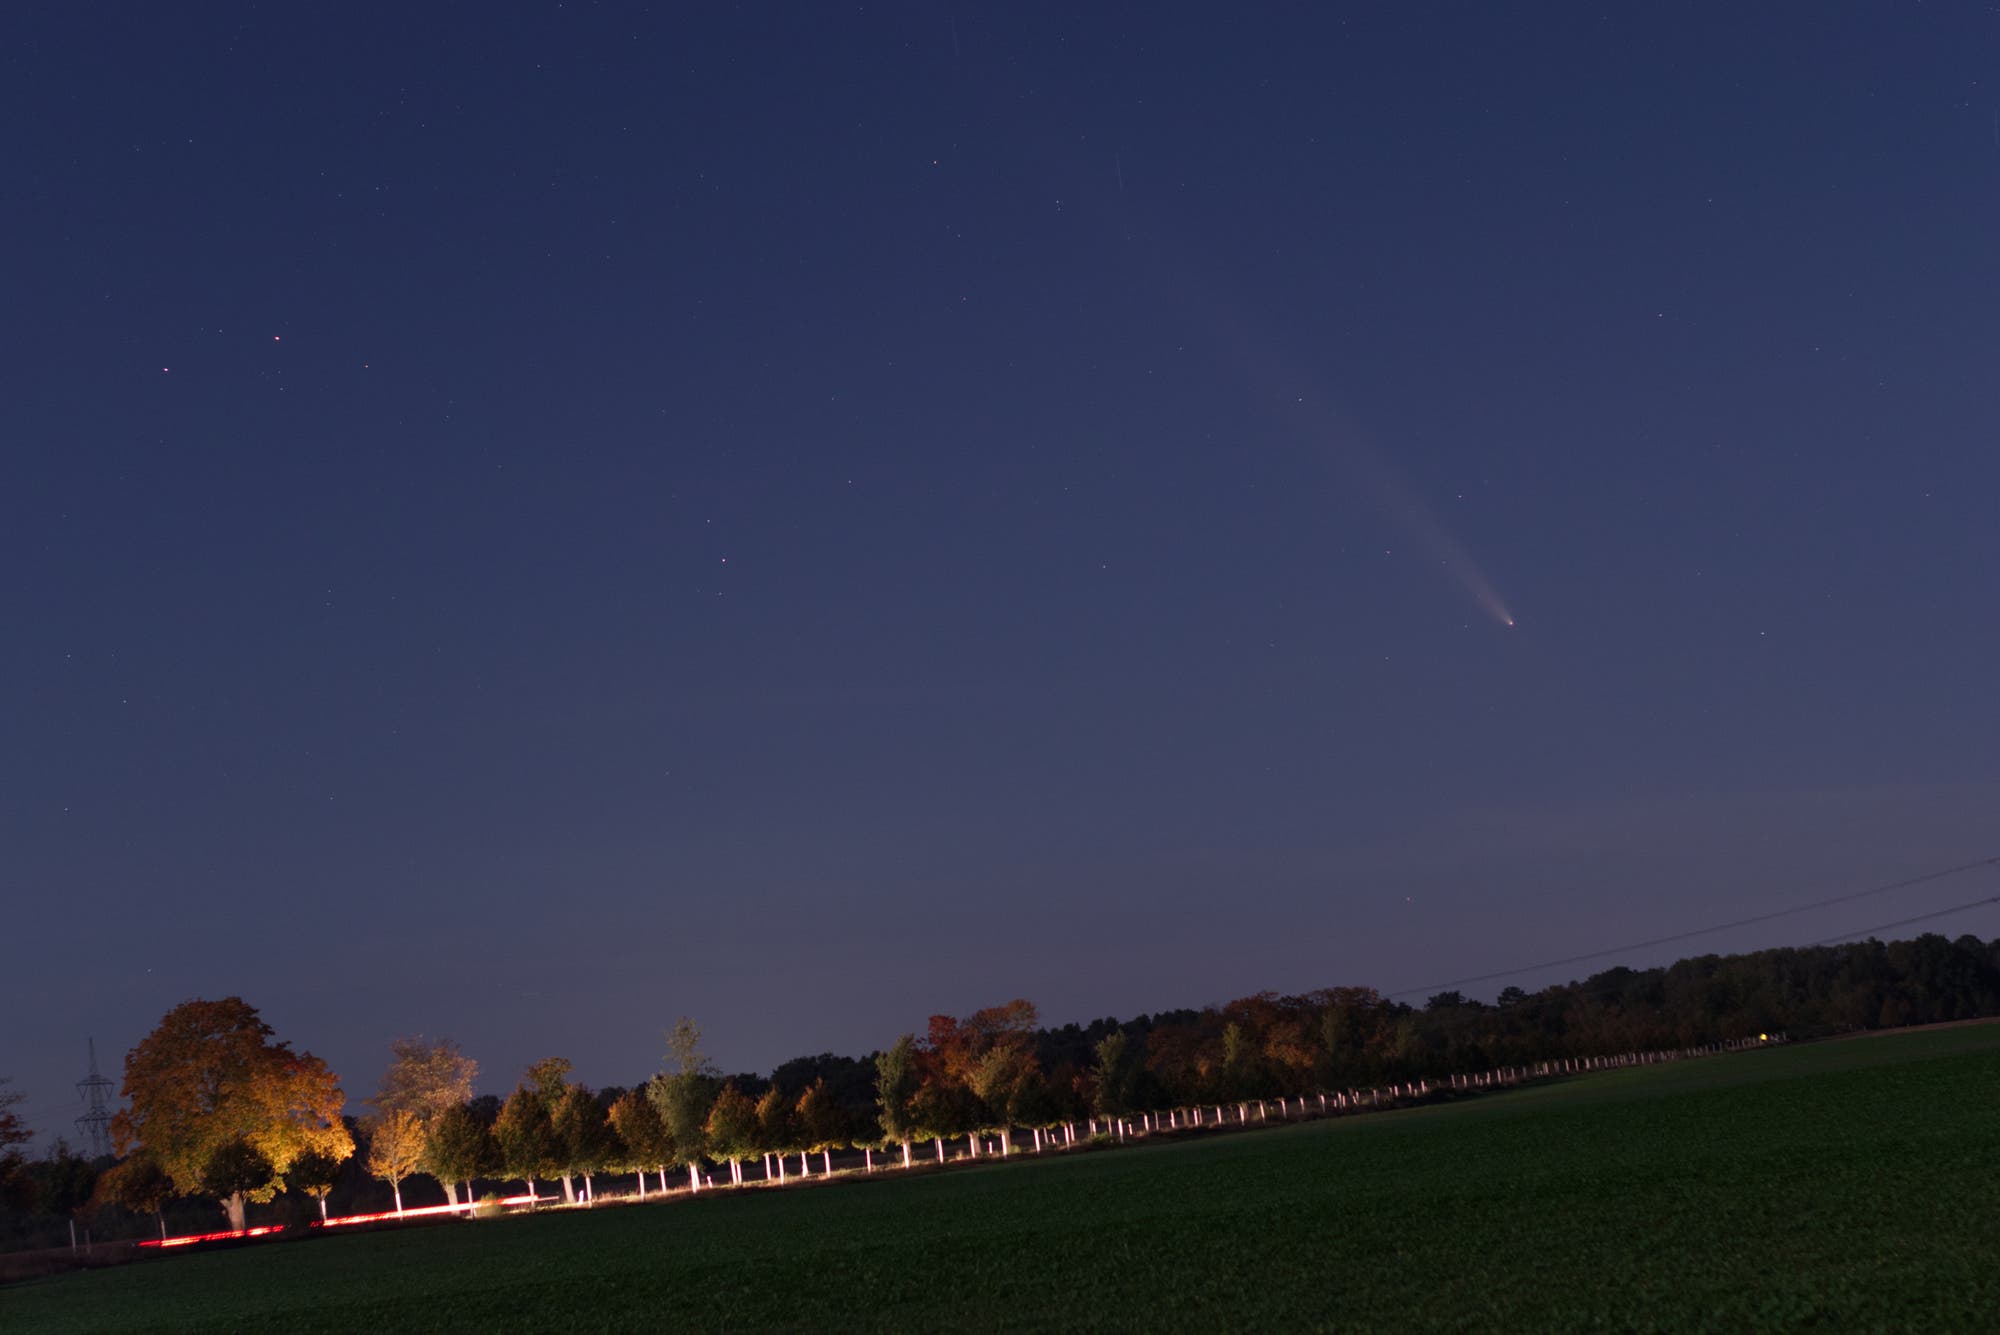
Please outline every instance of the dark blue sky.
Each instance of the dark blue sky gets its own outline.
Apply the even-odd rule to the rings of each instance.
[[[238,993],[369,1093],[396,1033],[456,1036],[502,1093],[529,1060],[559,1052],[594,1084],[643,1078],[677,1014],[695,1015],[728,1068],[882,1045],[929,1015],[1028,995],[1055,1021],[1344,983],[1401,989],[1714,922],[1995,853],[1995,439],[2000,437],[2000,24],[1988,5],[1096,6],[18,5],[0,23],[8,272],[1,294],[0,869],[11,941],[0,1066],[58,1130],[91,1033],[110,1068],[178,1000]],[[1632,958],[1812,940],[1972,897],[1992,881],[1947,883]],[[2000,935],[1991,908],[1939,926]]]

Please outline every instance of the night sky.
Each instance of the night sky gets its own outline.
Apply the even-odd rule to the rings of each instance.
[[[725,1069],[883,1046],[930,1015],[1029,996],[1051,1023],[1349,983],[1395,992],[1745,916],[1996,854],[2000,375],[2000,20],[1989,6],[1813,3],[1751,5],[834,5],[10,5],[0,23],[0,236],[0,888],[8,934],[0,1063],[43,1131],[67,1131],[89,1034],[108,1073],[175,1002],[238,993],[369,1094],[399,1033],[457,1038],[501,1094],[533,1058],[563,1053],[590,1084],[631,1084],[659,1068],[663,1029],[691,1014]],[[1991,871],[1620,958],[1630,963],[1822,939],[2000,890]],[[1992,905],[1935,926],[2000,936]],[[1514,977],[1528,987],[1591,973],[1594,964]]]

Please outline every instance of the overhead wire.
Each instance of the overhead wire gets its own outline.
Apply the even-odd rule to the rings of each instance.
[[[1386,993],[1384,997],[1391,999],[1441,991],[1641,950],[1745,926],[1749,926],[1956,876],[1971,871],[2000,865],[2000,854],[1876,886],[1757,915],[1552,960]],[[2000,901],[2000,895],[1937,912],[1829,939],[1835,941],[1962,911],[1982,903]]]
[[[1987,904],[2000,903],[2000,895],[1993,895],[1950,907],[1853,932],[1845,933],[1808,943],[1809,946],[1820,946],[1872,936],[1876,933],[1948,916]]]

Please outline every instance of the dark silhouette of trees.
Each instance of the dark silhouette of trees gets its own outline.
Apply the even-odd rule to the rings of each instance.
[[[1127,1110],[1128,1085],[1133,1066],[1128,1057],[1129,1040],[1123,1032],[1114,1030],[1098,1040],[1094,1051],[1092,1107],[1096,1115],[1110,1119],[1120,1118]]]
[[[19,1148],[32,1140],[33,1132],[14,1109],[26,1098],[22,1092],[4,1088],[12,1082],[12,1077],[0,1077],[0,1204],[25,1194],[24,1168],[27,1160]]]

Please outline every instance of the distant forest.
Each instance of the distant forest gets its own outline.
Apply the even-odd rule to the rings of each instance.
[[[657,1172],[663,1191],[669,1164],[700,1185],[709,1166],[745,1182],[744,1163],[810,1155],[868,1149],[911,1163],[911,1144],[965,1139],[970,1153],[986,1138],[1026,1133],[1036,1146],[1077,1143],[1077,1130],[1192,1106],[1325,1093],[1591,1056],[1691,1047],[1782,1031],[1793,1039],[2000,1015],[2000,940],[1927,936],[1699,957],[1644,971],[1620,967],[1534,992],[1509,987],[1490,1005],[1447,991],[1412,1006],[1354,986],[1290,995],[1264,993],[1210,1006],[1046,1028],[1024,999],[958,1017],[942,1015],[875,1054],[798,1057],[765,1075],[720,1073],[698,1052],[699,1032],[684,1021],[670,1038],[669,1068],[624,1087],[591,1090],[568,1080],[569,1062],[550,1057],[524,1072],[511,1096],[470,1096],[478,1063],[448,1042],[398,1041],[375,1096],[345,1102],[335,1072],[276,1039],[242,1000],[184,1003],[126,1059],[118,1157],[87,1162],[63,1142],[38,1158],[24,1153],[35,1132],[14,1113],[23,1096],[0,1083],[0,1248],[64,1245],[72,1222],[101,1236],[140,1236],[168,1225],[214,1228],[218,1201],[238,1228],[247,1204],[273,1205],[285,1220],[325,1211],[329,1195],[351,1210],[403,1208],[405,1188],[427,1174],[441,1185],[421,1192],[471,1201],[474,1181],[561,1180],[566,1197],[589,1193],[592,1174]],[[180,1093],[199,1072],[224,1105],[192,1110]]]

